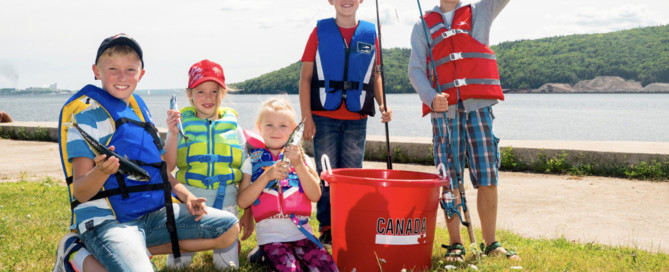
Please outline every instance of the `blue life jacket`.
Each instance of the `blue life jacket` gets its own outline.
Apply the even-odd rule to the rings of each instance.
[[[318,48],[314,64],[314,70],[311,85],[311,104],[312,110],[324,110],[331,111],[339,109],[343,100],[349,111],[373,116],[375,112],[374,105],[374,67],[376,56],[376,33],[374,24],[364,21],[360,21],[348,46],[343,38],[334,18],[318,20],[317,28]]]
[[[138,96],[133,94],[128,105],[123,101],[112,96],[104,90],[92,85],[88,85],[72,96],[65,104],[61,113],[59,142],[61,146],[61,158],[68,185],[72,184],[72,175],[71,164],[67,161],[66,136],[67,130],[62,128],[62,123],[71,118],[71,114],[78,112],[90,103],[89,99],[98,103],[109,115],[115,121],[115,130],[107,143],[101,143],[107,146],[115,146],[114,152],[130,160],[148,172],[151,177],[150,181],[136,181],[118,173],[109,177],[104,184],[100,192],[89,200],[106,198],[110,204],[116,220],[122,223],[133,220],[165,206],[165,189],[170,183],[164,184],[166,173],[161,157],[162,145],[156,128],[151,120],[151,116],[143,100]],[[70,192],[71,208],[74,209],[79,203]]]

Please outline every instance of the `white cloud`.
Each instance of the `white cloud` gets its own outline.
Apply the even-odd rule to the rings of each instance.
[[[562,24],[569,28],[576,30],[579,29],[578,33],[608,32],[617,30],[626,29],[642,26],[655,25],[660,23],[653,19],[649,8],[643,5],[625,5],[621,6],[616,6],[605,9],[599,7],[589,6],[577,8],[573,14],[568,14],[557,17],[558,24]]]

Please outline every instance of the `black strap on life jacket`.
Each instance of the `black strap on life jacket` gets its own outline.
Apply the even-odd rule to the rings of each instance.
[[[154,124],[150,122],[142,122],[127,118],[123,117],[125,118],[119,118],[119,119],[115,121],[115,125],[117,128],[124,124],[128,123],[132,123],[138,126],[142,127],[153,137],[153,141],[159,151],[163,148],[162,143],[159,137],[158,131]]]
[[[172,204],[172,200],[171,191],[172,188],[167,175],[166,163],[163,160],[161,167],[161,175],[163,179],[165,204],[166,212],[166,226],[169,233],[172,246],[173,255],[175,259],[181,256],[180,252],[178,235],[175,220],[174,212]]]
[[[163,190],[163,184],[148,184],[146,185],[125,186],[124,185],[125,189],[117,188],[101,191],[99,192],[87,201],[91,201],[112,196],[113,195],[124,194],[128,194],[139,192],[158,190]],[[71,201],[71,208],[72,210],[82,203],[77,200]]]
[[[344,91],[344,95],[345,95],[345,91],[351,89],[358,89],[361,83],[356,81],[339,81],[329,80],[329,87],[333,89],[328,92],[334,92],[338,90],[340,90]],[[323,88],[325,87],[325,81],[323,80],[318,80],[315,82],[316,87]],[[366,83],[363,83],[363,84],[362,90],[369,91],[367,92],[373,91],[371,85]]]

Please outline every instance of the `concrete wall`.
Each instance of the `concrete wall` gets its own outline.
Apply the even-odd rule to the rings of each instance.
[[[566,162],[592,162],[602,164],[636,164],[640,162],[648,162],[669,160],[669,143],[661,142],[610,142],[602,141],[598,142],[588,141],[515,141],[503,140],[500,144],[500,148],[511,148],[521,162],[530,163],[539,160],[540,153],[550,158],[566,153]],[[390,154],[394,163],[406,163],[433,164],[432,145],[431,138],[425,137],[404,137],[390,136]],[[17,134],[44,136],[48,138],[42,140],[53,141],[58,140],[57,126],[56,122],[13,122],[11,123],[0,123],[0,135]],[[374,161],[385,161],[388,155],[385,136],[367,135],[365,160]],[[313,146],[311,142],[305,141],[304,146],[306,154],[313,156]],[[159,129],[161,138],[165,138],[166,129]]]

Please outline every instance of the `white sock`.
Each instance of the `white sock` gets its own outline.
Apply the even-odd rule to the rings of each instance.
[[[69,258],[69,260],[68,260],[73,267],[76,271],[83,271],[83,263],[85,259],[89,256],[93,256],[92,255],[86,248],[82,247]]]
[[[222,270],[230,268],[239,269],[239,251],[238,249],[239,245],[239,241],[235,239],[235,242],[230,246],[224,249],[217,249],[213,251],[213,261],[216,268]]]
[[[181,252],[181,257],[177,259],[175,259],[173,254],[169,254],[167,257],[166,263],[166,267],[171,268],[184,268],[190,266],[192,259],[194,255],[194,252],[183,252],[182,254]]]

